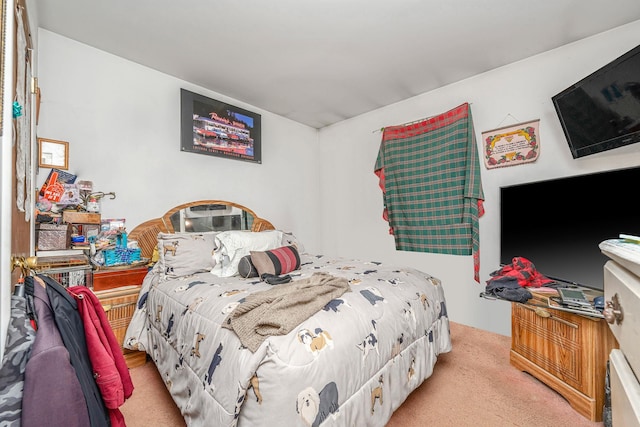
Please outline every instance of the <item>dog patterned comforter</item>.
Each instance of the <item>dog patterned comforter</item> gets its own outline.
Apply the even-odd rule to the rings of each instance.
[[[301,269],[290,273],[294,281],[321,272],[348,279],[351,290],[326,304],[323,308],[285,335],[269,336],[254,353],[243,346],[233,330],[221,327],[230,312],[250,293],[270,289],[269,285],[256,278],[244,279],[238,276],[221,278],[208,272],[163,281],[158,271],[152,270],[144,280],[135,313],[127,331],[124,347],[146,351],[154,361],[167,387],[189,426],[384,426],[392,414],[413,390],[431,375],[438,355],[451,350],[448,319],[443,288],[439,280],[413,268],[398,268],[379,263],[301,254]]]

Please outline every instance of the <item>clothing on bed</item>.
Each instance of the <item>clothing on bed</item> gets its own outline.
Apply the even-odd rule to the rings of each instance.
[[[234,330],[244,346],[255,352],[263,341],[269,336],[287,334],[295,327],[320,310],[330,301],[339,297],[350,289],[347,279],[337,277],[324,273],[314,273],[311,277],[276,286],[271,289],[252,294],[229,314],[223,327]]]
[[[479,283],[479,218],[483,213],[482,202],[484,198],[480,176],[479,159],[469,104],[465,103],[447,112],[416,123],[385,128],[374,171],[379,178],[384,200],[384,217],[389,223],[398,250],[439,253],[457,255],[474,255],[474,279]]]

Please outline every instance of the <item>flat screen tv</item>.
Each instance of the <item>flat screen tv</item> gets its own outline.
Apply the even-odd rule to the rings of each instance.
[[[603,290],[603,267],[608,259],[599,249],[599,243],[610,238],[618,238],[620,234],[640,235],[640,212],[632,201],[635,193],[634,189],[640,181],[640,167],[631,168],[502,187],[500,191],[500,265],[510,265],[514,257],[525,257],[533,263],[537,271],[551,279],[580,285],[589,288]]]
[[[571,152],[574,159],[635,143],[640,142],[640,45],[633,49],[553,97],[552,100]]]

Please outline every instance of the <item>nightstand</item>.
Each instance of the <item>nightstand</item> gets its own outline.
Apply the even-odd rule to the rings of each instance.
[[[617,342],[604,319],[547,308],[537,310],[534,305],[546,304],[546,296],[533,293],[534,297],[525,304],[512,302],[512,343],[510,355],[510,361],[513,366],[532,375],[563,396],[576,411],[592,421],[602,421],[605,392],[606,364],[611,350],[617,347]]]

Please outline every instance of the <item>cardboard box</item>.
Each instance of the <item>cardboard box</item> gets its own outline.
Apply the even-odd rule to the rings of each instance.
[[[101,224],[101,214],[97,213],[93,213],[72,211],[63,211],[62,217],[64,223],[81,224]]]

